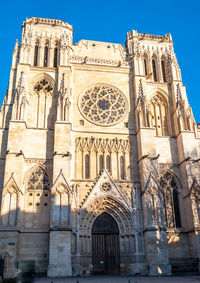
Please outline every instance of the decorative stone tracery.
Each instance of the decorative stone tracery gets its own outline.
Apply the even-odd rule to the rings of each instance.
[[[30,228],[38,228],[40,227],[45,229],[49,226],[50,216],[50,200],[51,196],[50,189],[50,181],[48,176],[46,172],[43,167],[39,166],[32,170],[28,176],[26,184],[26,191],[25,202],[26,212],[24,218],[24,226]]]
[[[98,84],[84,92],[79,98],[79,108],[82,115],[88,120],[96,125],[107,126],[113,125],[118,123],[125,118],[128,108],[128,103],[126,98],[122,92],[115,87],[108,85],[104,85]]]

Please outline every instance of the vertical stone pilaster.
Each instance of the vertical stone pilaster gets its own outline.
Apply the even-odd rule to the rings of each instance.
[[[56,231],[50,231],[50,241],[49,246],[50,244],[49,258],[49,262],[48,271],[47,275],[50,277],[59,277],[70,276],[72,275],[71,254],[71,230],[58,230]]]

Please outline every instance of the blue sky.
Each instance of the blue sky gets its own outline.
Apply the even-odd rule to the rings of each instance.
[[[139,32],[143,32],[152,34],[163,35],[170,32],[173,38],[175,51],[182,73],[183,83],[186,87],[189,102],[192,107],[196,122],[200,122],[200,101],[197,99],[200,94],[198,85],[200,80],[200,73],[198,67],[200,60],[200,0],[158,1],[145,0],[141,1],[129,0],[118,1],[110,0],[92,1],[88,0],[82,1],[65,0],[65,1],[56,0],[44,1],[32,0],[4,1],[1,5],[0,13],[1,55],[0,98],[1,103],[6,91],[9,79],[9,69],[11,66],[12,54],[16,38],[21,39],[21,26],[26,17],[42,17],[58,19],[65,21],[73,25],[74,33],[74,43],[81,39],[85,39],[119,43],[125,44],[126,35],[129,30],[135,29]]]

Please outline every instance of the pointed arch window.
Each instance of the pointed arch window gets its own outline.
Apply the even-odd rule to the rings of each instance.
[[[179,205],[178,192],[178,188],[175,179],[173,175],[169,173],[167,173],[161,178],[160,183],[160,185],[163,193],[165,210],[165,216],[166,224],[167,228],[170,228],[181,227],[181,223]]]
[[[99,158],[99,172],[101,173],[103,170],[103,166],[104,168],[103,163],[103,155],[100,155]]]
[[[34,66],[38,66],[38,51],[39,53],[38,43],[36,43],[34,50]]]
[[[147,64],[147,60],[148,59],[144,58],[144,73],[146,77],[148,74]]]
[[[49,190],[50,186],[50,184],[48,176],[46,172],[40,167],[39,167],[34,171],[33,171],[29,179],[27,189],[30,190]]]
[[[58,49],[56,46],[54,49],[54,68],[57,68],[58,62]]]
[[[125,178],[125,163],[124,156],[121,156],[120,159],[120,175],[122,180],[126,179]]]
[[[88,179],[89,179],[90,173],[90,169],[89,156],[87,153],[85,156],[85,178]]]
[[[165,67],[165,63],[163,59],[161,61],[162,74],[163,82],[167,82],[166,77]]]
[[[156,63],[155,59],[152,59],[152,67],[153,75],[153,79],[156,83],[157,81],[157,74]]]
[[[43,168],[39,166],[30,174],[26,185],[26,200],[27,204],[26,205],[28,212],[29,213],[25,213],[24,219],[25,223],[24,222],[25,227],[40,227],[47,228],[49,227],[50,217],[50,183],[49,178],[46,172]],[[31,219],[30,218],[29,214],[33,215]]]
[[[107,155],[106,158],[106,168],[110,173],[111,171],[111,159],[109,155]]]
[[[48,46],[46,45],[44,49],[44,67],[47,67],[48,65]]]
[[[152,122],[152,123],[156,130],[156,135],[159,136],[165,136],[169,135],[168,114],[168,106],[166,101],[162,95],[158,94],[152,98],[151,103]]]

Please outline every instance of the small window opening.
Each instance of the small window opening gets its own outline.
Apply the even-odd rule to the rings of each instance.
[[[162,60],[161,63],[162,70],[163,82],[166,82],[166,78],[165,65],[164,60]]]
[[[152,61],[153,77],[154,81],[157,82],[157,76],[156,67],[156,63],[154,59]]]
[[[35,45],[34,56],[34,66],[38,66],[38,45]]]
[[[49,47],[45,46],[44,51],[44,67],[47,67],[48,65],[48,48]]]
[[[56,46],[54,49],[54,68],[57,68],[57,63],[58,59],[57,61],[58,53],[58,49]]]

